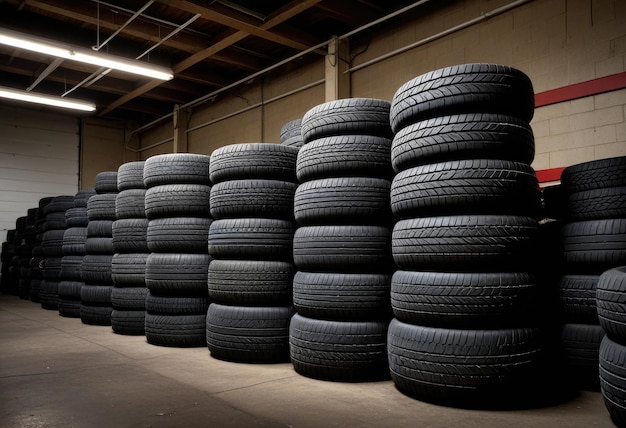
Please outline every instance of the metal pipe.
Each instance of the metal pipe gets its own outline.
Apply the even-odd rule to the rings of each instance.
[[[139,56],[135,59],[140,59],[156,48],[175,35],[184,29],[200,17],[201,17],[201,14],[195,14],[194,16],[184,23],[176,28],[162,39],[158,43],[154,45]]]
[[[519,0],[483,14],[480,16],[428,37],[415,42],[403,47],[380,56],[348,69],[344,73],[354,72],[361,69],[417,47],[424,45],[433,41],[469,27],[481,22],[489,18],[493,17],[530,2],[534,0]]]
[[[103,47],[116,36],[134,20],[139,16],[150,6],[154,3],[154,0],[149,0],[144,6],[137,11],[110,36],[101,44],[92,47],[93,50],[98,51]]]
[[[64,60],[61,58],[56,58],[44,69],[36,79],[25,91],[31,91],[42,81],[55,70],[61,65]]]

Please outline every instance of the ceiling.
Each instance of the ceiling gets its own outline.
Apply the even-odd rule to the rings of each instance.
[[[136,58],[151,49],[142,59],[151,63],[171,67],[175,76],[173,80],[164,82],[113,71],[101,78],[94,74],[99,67],[68,61],[55,61],[52,57],[0,45],[0,85],[20,89],[32,88],[33,92],[77,98],[95,102],[97,106],[95,116],[137,121],[140,125],[172,112],[174,104],[182,105],[253,75],[278,63],[285,62],[283,71],[304,61],[312,61],[325,53],[325,48],[309,49],[329,40],[333,35],[342,35],[415,3],[427,3],[410,0],[205,0],[0,0],[0,27],[77,45],[131,58]],[[380,30],[381,25],[391,25],[433,6],[426,4],[407,9],[406,13],[360,32],[359,37],[367,37],[369,32]],[[297,59],[300,52],[308,53]]]

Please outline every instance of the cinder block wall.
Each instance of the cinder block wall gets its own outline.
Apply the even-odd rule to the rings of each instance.
[[[419,74],[442,67],[469,62],[491,62],[511,65],[527,73],[533,81],[535,92],[539,93],[626,72],[626,0],[534,0],[428,42],[419,43],[437,34],[476,19],[511,4],[514,0],[467,0],[442,3],[433,1],[433,7],[417,8],[413,18],[403,17],[378,27],[370,35],[360,34],[350,39],[350,67],[358,67],[381,56],[411,44],[419,46],[351,72],[350,96],[391,99],[399,86]],[[222,95],[192,111],[189,122],[189,128],[208,122],[213,122],[189,133],[188,151],[209,154],[216,148],[228,144],[259,141],[278,142],[280,127],[288,121],[301,116],[310,108],[324,101],[324,86],[317,85],[272,102],[266,101],[325,78],[323,57],[313,58],[301,66],[294,64]],[[532,124],[536,135],[537,155],[533,165],[537,170],[555,168],[606,157],[626,155],[626,88],[537,108]],[[170,123],[141,135],[140,146],[146,147],[166,137]],[[140,152],[143,159],[155,153],[155,149]],[[161,153],[168,150],[167,144],[157,148]],[[264,101],[264,106],[253,107]]]

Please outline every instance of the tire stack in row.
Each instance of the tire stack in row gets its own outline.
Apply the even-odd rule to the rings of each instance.
[[[143,177],[144,161],[126,163],[120,166],[117,172],[117,182],[118,192],[115,204],[116,219],[112,226],[112,243],[114,252],[111,267],[113,286],[111,297],[112,308],[111,323],[113,332],[118,334],[133,335],[145,335],[145,303],[147,295],[147,289],[145,285],[145,269],[149,251],[147,244],[147,232],[148,222],[145,212],[145,196],[146,192]]]
[[[96,194],[90,197],[87,204],[88,223],[87,236],[85,244],[85,253],[81,267],[81,277],[84,283],[81,288],[81,305],[80,314],[81,322],[88,325],[110,326],[112,309],[111,294],[113,286],[112,277],[112,259],[113,255],[112,232],[112,225],[115,219],[115,203],[117,192],[117,171],[104,171],[97,174],[94,187]]]
[[[13,258],[15,255],[15,242],[17,230],[15,229],[7,230],[6,241],[2,243],[2,253],[1,258],[2,268],[0,280],[0,290],[6,294],[15,294],[15,290],[17,289],[17,274],[13,268]]]
[[[87,211],[87,201],[96,191],[79,191],[74,197],[74,207],[66,210],[65,215],[66,228],[63,239],[63,253],[60,282],[58,287],[59,297],[58,311],[61,316],[76,318],[80,318],[81,298],[81,290],[83,285],[82,276],[82,264],[85,253],[85,246],[87,238],[87,226],[89,221]]]
[[[465,406],[521,405],[521,400],[534,399],[523,391],[541,391],[538,372],[544,361],[543,332],[537,314],[540,295],[533,256],[536,252],[541,207],[537,179],[530,165],[534,156],[534,139],[529,123],[534,111],[534,94],[530,80],[521,72],[509,67],[486,64],[470,64],[441,69],[416,77],[399,88],[392,101],[390,120],[395,135],[392,146],[392,164],[397,173],[391,186],[391,208],[399,219],[393,230],[392,244],[394,260],[398,268],[391,281],[391,305],[396,318],[390,323],[388,341],[389,365],[393,381],[400,391],[423,400]]]
[[[19,290],[18,294],[21,299],[28,300],[30,295],[30,285],[33,274],[33,270],[31,267],[31,261],[33,257],[33,252],[36,242],[36,223],[38,211],[38,208],[31,208],[27,210],[27,215],[25,219],[24,235],[22,244],[18,246],[17,251],[19,258],[20,271]]]
[[[293,313],[291,293],[294,268],[292,260],[292,244],[295,225],[293,218],[293,198],[297,186],[295,172],[298,149],[284,145],[258,143],[229,145],[215,150],[211,157],[210,177],[213,184],[210,197],[211,214],[214,219],[209,231],[208,244],[212,260],[208,272],[208,287],[211,304],[208,309],[206,323],[206,343],[212,357],[237,362],[260,363],[284,362],[289,360],[289,322]]]
[[[43,253],[42,243],[45,220],[44,207],[52,201],[53,197],[45,197],[40,199],[38,203],[37,218],[35,222],[35,233],[36,237],[31,260],[30,262],[31,274],[29,298],[33,303],[40,303],[40,294],[43,275],[42,271],[44,258]]]
[[[66,227],[65,216],[65,212],[69,209],[74,207],[74,196],[64,196],[55,196],[44,208],[45,220],[43,226],[44,231],[41,244],[44,258],[42,262],[42,278],[40,294],[40,300],[42,308],[57,311],[59,300],[58,289],[62,267],[63,247],[63,240]]]
[[[299,226],[294,236],[294,261],[298,269],[294,279],[294,305],[296,312],[291,321],[289,335],[291,361],[297,373],[308,377],[337,381],[357,381],[374,380],[388,377],[386,339],[389,318],[389,282],[392,268],[390,243],[392,222],[389,207],[391,129],[389,125],[389,101],[357,98],[335,101],[319,105],[308,111],[302,119],[302,134],[304,145],[299,151],[296,172],[300,183],[294,199],[294,214]]]
[[[564,169],[561,178],[561,190],[566,203],[564,225],[562,229],[563,251],[563,274],[559,283],[561,305],[566,316],[561,336],[570,377],[576,380],[576,386],[581,389],[598,390],[600,386],[598,369],[600,344],[605,334],[598,321],[596,290],[600,276],[605,270],[626,264],[626,193],[626,157],[592,161],[570,166]]]
[[[205,155],[181,153],[152,156],[145,161],[143,175],[146,188],[145,201],[146,216],[148,220],[147,243],[150,253],[146,262],[145,281],[148,292],[146,299],[145,332],[147,342],[153,345],[184,347],[205,346],[206,315],[208,306],[207,275],[209,259],[207,244],[209,227],[211,223],[209,204],[210,187],[209,174],[210,157]]]

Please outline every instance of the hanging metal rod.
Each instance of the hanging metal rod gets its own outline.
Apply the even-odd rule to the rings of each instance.
[[[154,3],[154,0],[149,0],[144,6],[137,11],[124,23],[110,36],[102,43],[92,47],[93,50],[98,51],[121,32],[125,28],[133,21],[139,16],[150,6]]]

